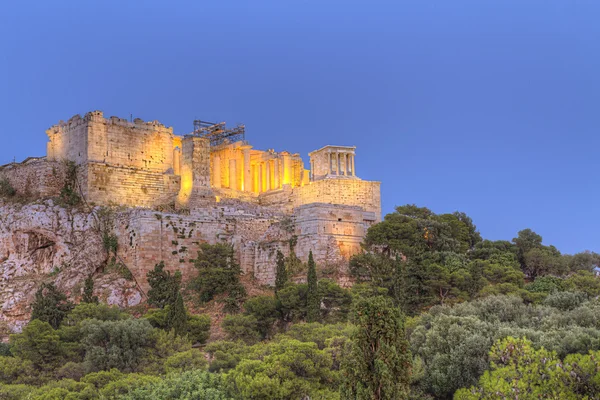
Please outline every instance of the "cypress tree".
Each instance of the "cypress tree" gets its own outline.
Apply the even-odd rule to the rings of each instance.
[[[343,359],[341,370],[343,379],[341,390],[341,399],[364,400],[386,400],[407,399],[409,395],[411,364],[411,356],[405,336],[403,315],[398,308],[394,307],[391,299],[380,296],[359,299],[353,311],[352,321],[357,328],[353,334]]]
[[[73,304],[67,299],[66,295],[58,290],[52,282],[48,284],[42,284],[42,285],[35,295],[35,299],[32,305],[32,311],[31,320],[37,319],[50,324],[55,329],[57,329],[66,315],[72,310]]]
[[[167,316],[167,330],[173,329],[177,335],[181,335],[186,331],[188,318],[187,314],[181,293],[178,293],[175,302],[169,305]]]
[[[316,270],[316,266],[313,257],[312,251],[310,251],[308,261],[307,289],[307,322],[314,322],[318,320],[320,312],[320,300],[318,292],[318,286]]]
[[[94,285],[94,283],[91,274],[85,281],[83,292],[83,294],[81,302],[85,303],[89,303],[98,304],[99,300],[98,297],[93,295]]]
[[[284,255],[279,249],[277,252],[276,267],[275,290],[278,291],[284,287],[288,279]]]
[[[175,302],[180,289],[181,281],[181,274],[178,270],[173,276],[169,271],[164,270],[165,266],[163,260],[160,263],[155,265],[154,269],[147,273],[147,278],[150,289],[148,292],[148,303],[152,306],[162,308]]]

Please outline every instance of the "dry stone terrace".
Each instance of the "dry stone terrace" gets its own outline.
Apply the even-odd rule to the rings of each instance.
[[[94,111],[54,125],[46,131],[48,139],[46,156],[0,167],[0,177],[7,179],[20,195],[32,198],[46,198],[58,195],[65,180],[65,159],[77,164],[77,186],[86,203],[92,206],[120,206],[114,228],[119,240],[119,256],[146,290],[145,274],[163,259],[170,270],[181,269],[185,276],[191,272],[192,263],[201,243],[227,242],[233,245],[244,273],[251,274],[262,284],[273,284],[276,250],[290,253],[290,241],[294,238],[296,255],[305,262],[311,249],[320,268],[335,271],[335,278],[343,284],[347,283],[346,266],[350,256],[360,251],[360,244],[369,226],[381,220],[380,183],[359,179],[356,160],[356,146],[325,146],[310,153],[310,169],[306,169],[301,156],[293,152],[255,149],[236,130],[235,140],[215,136],[227,131],[224,122],[208,127],[211,137],[197,133],[176,136],[171,128],[156,121],[128,120],[115,117],[105,118],[101,111]],[[158,210],[173,210],[167,214]]]

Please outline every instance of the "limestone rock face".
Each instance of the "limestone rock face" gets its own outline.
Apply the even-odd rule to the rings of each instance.
[[[51,200],[41,203],[24,205],[16,204],[0,204],[0,326],[9,331],[19,331],[29,319],[33,300],[37,289],[42,282],[52,282],[72,299],[76,299],[80,296],[84,280],[104,266],[108,255],[104,248],[94,212],[76,212],[57,206]],[[96,285],[96,294],[107,299],[109,303],[121,305],[133,305],[140,302],[141,294],[132,283],[112,274],[105,274]]]

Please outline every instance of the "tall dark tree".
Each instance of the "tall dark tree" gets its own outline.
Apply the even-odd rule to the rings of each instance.
[[[286,267],[285,258],[282,252],[279,250],[277,251],[276,266],[275,289],[277,291],[283,288],[287,282],[288,279]]]
[[[93,295],[94,286],[94,282],[92,276],[90,275],[85,281],[84,285],[83,294],[81,302],[85,303],[89,303],[98,304],[99,300],[98,297]]]
[[[307,288],[307,322],[314,322],[319,319],[320,309],[320,300],[318,290],[318,285],[316,269],[316,265],[314,261],[312,251],[310,251],[308,261]]]
[[[66,295],[58,290],[53,283],[44,283],[38,290],[35,295],[35,299],[32,305],[32,311],[31,320],[37,319],[48,323],[55,329],[57,329],[66,315],[72,310],[73,304],[67,299]]]
[[[356,327],[345,353],[341,369],[343,378],[341,390],[341,398],[351,400],[392,400],[408,398],[411,372],[411,356],[405,336],[403,316],[399,309],[395,307],[390,299],[380,296],[363,298],[358,301],[353,310],[352,321]]]
[[[166,321],[167,323],[167,330],[173,329],[177,335],[181,335],[186,332],[188,316],[183,300],[181,293],[178,293],[175,302],[169,305]]]
[[[156,264],[153,270],[147,273],[147,279],[151,289],[148,292],[148,303],[152,306],[162,308],[175,302],[180,289],[181,281],[181,274],[178,270],[175,274],[171,275],[170,271],[165,271],[165,266],[163,260],[158,264]]]

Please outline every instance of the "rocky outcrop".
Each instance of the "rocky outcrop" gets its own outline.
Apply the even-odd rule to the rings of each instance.
[[[80,295],[84,280],[92,274],[95,278],[96,294],[110,304],[125,306],[135,305],[141,301],[142,296],[135,283],[124,279],[116,273],[99,274],[106,264],[108,254],[104,247],[98,225],[95,211],[87,212],[74,210],[61,207],[49,200],[44,202],[23,205],[12,203],[0,204],[0,323],[12,331],[18,331],[29,319],[31,305],[38,287],[45,282],[54,282],[58,288],[75,301]]]

